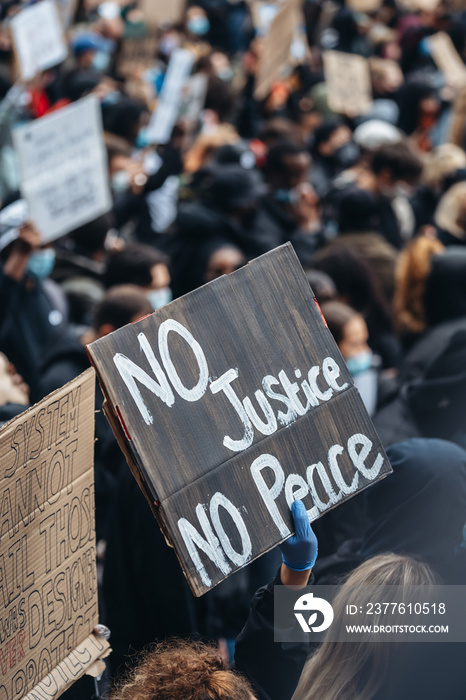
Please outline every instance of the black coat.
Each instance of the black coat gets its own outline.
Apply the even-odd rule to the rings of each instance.
[[[291,217],[272,200],[264,199],[257,207],[251,218],[246,224],[242,225],[227,212],[210,203],[196,202],[185,203],[180,206],[175,226],[176,233],[172,239],[170,253],[172,260],[172,288],[174,297],[178,297],[206,283],[205,274],[209,258],[214,251],[226,245],[234,246],[242,252],[248,261],[289,241],[293,244],[300,261],[304,265],[310,260],[319,242],[319,238],[300,231]]]
[[[66,303],[60,289],[51,280],[41,281],[28,288],[26,284],[15,280],[7,276],[0,269],[0,349],[15,366],[17,371],[24,379],[34,395],[39,379],[39,369],[42,356],[49,342],[60,336],[67,324],[67,314]]]

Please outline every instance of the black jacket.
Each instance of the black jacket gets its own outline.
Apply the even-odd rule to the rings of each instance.
[[[264,199],[257,208],[247,223],[242,225],[227,212],[212,204],[201,202],[188,202],[180,205],[175,226],[176,232],[172,239],[170,252],[173,267],[172,286],[174,297],[180,296],[206,283],[205,274],[209,258],[214,251],[223,246],[228,245],[238,248],[248,260],[252,259],[267,252],[288,241],[292,243],[303,266],[309,261],[318,244],[318,237],[300,231],[293,220],[272,200]]]
[[[50,280],[39,282],[29,289],[25,283],[17,281],[7,276],[0,269],[0,348],[15,366],[17,371],[24,379],[34,394],[39,378],[39,371],[42,355],[48,343],[63,332],[67,323],[67,312],[66,303],[60,289]]]
[[[279,643],[274,641],[274,586],[281,585],[280,569],[276,576],[268,585],[261,588],[257,591],[251,603],[251,607],[247,623],[236,640],[235,649],[235,667],[248,678],[253,685],[259,700],[290,700],[295,690],[310,650],[310,645],[305,643]],[[309,584],[313,582],[312,575]]]

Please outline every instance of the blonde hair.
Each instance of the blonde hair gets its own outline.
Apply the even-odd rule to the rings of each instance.
[[[371,700],[386,680],[395,646],[389,643],[357,642],[326,642],[325,637],[323,642],[316,653],[307,661],[292,700]],[[372,602],[376,602],[374,586],[406,586],[433,585],[440,582],[437,575],[424,563],[407,556],[392,554],[385,554],[374,557],[365,562],[352,572],[333,602],[335,622],[345,625],[343,611],[347,604],[356,604],[358,608]],[[372,624],[378,624],[377,616],[373,616]]]
[[[425,332],[427,326],[424,308],[424,294],[426,280],[431,268],[431,262],[433,255],[443,253],[444,245],[436,239],[422,236],[411,241],[399,255],[395,272],[395,290],[393,302],[393,322],[395,331],[400,335]]]
[[[464,150],[458,146],[450,143],[446,143],[438,146],[425,156],[423,171],[420,179],[428,186],[435,189],[440,187],[447,176],[455,171],[466,167],[466,154]]]
[[[458,226],[457,222],[461,209],[466,207],[466,182],[460,182],[453,186],[445,193],[440,202],[435,213],[435,223],[441,228],[453,235],[461,239],[465,238],[465,233],[463,229]]]

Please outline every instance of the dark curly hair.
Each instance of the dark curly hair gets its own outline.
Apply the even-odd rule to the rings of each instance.
[[[111,694],[109,700],[253,700],[254,694],[247,680],[240,675],[230,670],[217,649],[202,643],[177,639],[158,644],[147,652],[137,667],[119,685]]]

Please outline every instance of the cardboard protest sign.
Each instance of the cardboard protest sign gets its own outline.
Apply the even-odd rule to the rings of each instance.
[[[125,77],[132,75],[136,71],[143,71],[148,69],[154,65],[158,42],[156,33],[148,31],[145,37],[130,37],[124,38],[122,44],[118,59],[117,68],[119,74]]]
[[[433,11],[437,9],[441,4],[442,0],[396,0],[397,5],[404,10],[417,12],[418,11]]]
[[[300,20],[300,4],[295,0],[290,0],[278,11],[274,18],[267,36],[263,39],[262,50],[260,55],[256,74],[254,94],[255,99],[261,100],[267,97],[280,69],[290,59],[290,49],[296,25]]]
[[[108,182],[106,153],[104,145],[99,100],[94,96],[89,96],[58,111],[31,122],[13,132],[14,145],[19,159],[21,178],[21,191],[29,206],[29,215],[37,227],[44,242],[53,240],[109,211],[112,203]]]
[[[167,22],[176,23],[180,22],[183,16],[186,5],[186,0],[141,0],[140,7],[144,15],[144,18],[147,23],[153,25],[157,25],[161,22]]]
[[[306,278],[290,243],[256,259],[235,273],[220,278],[171,303],[137,323],[125,327],[89,345],[88,351],[106,396],[105,411],[134,474],[168,540],[172,543],[194,594],[198,596],[287,537],[293,531],[289,507],[294,498],[303,498],[311,521],[389,473],[390,465],[337,347],[322,318]]]
[[[382,0],[347,0],[346,4],[348,8],[357,12],[369,13],[378,11],[382,5]]]
[[[372,105],[372,94],[370,74],[368,61],[364,57],[337,51],[324,51],[323,56],[324,73],[327,86],[327,98],[330,109],[337,113],[355,116],[368,112]]]
[[[56,0],[58,10],[62,25],[67,31],[71,25],[77,8],[78,0]]]
[[[428,38],[428,42],[432,57],[440,71],[443,73],[446,83],[453,87],[457,87],[466,84],[466,66],[457,51],[449,35],[444,32],[439,32]]]
[[[159,99],[146,131],[146,135],[151,144],[166,144],[169,140],[178,116],[183,97],[183,89],[192,69],[194,62],[194,56],[190,51],[183,49],[176,49],[171,55],[166,74]]]
[[[32,79],[39,72],[52,67],[64,61],[68,54],[68,49],[64,38],[63,31],[56,5],[52,0],[42,0],[42,2],[27,7],[12,18],[11,27],[15,50],[18,61],[22,79],[27,81]]]
[[[82,375],[6,424],[0,432],[0,697],[4,700],[56,698],[107,652],[110,645],[91,634],[98,620],[95,548],[93,452],[94,448],[94,371],[90,369]]]

